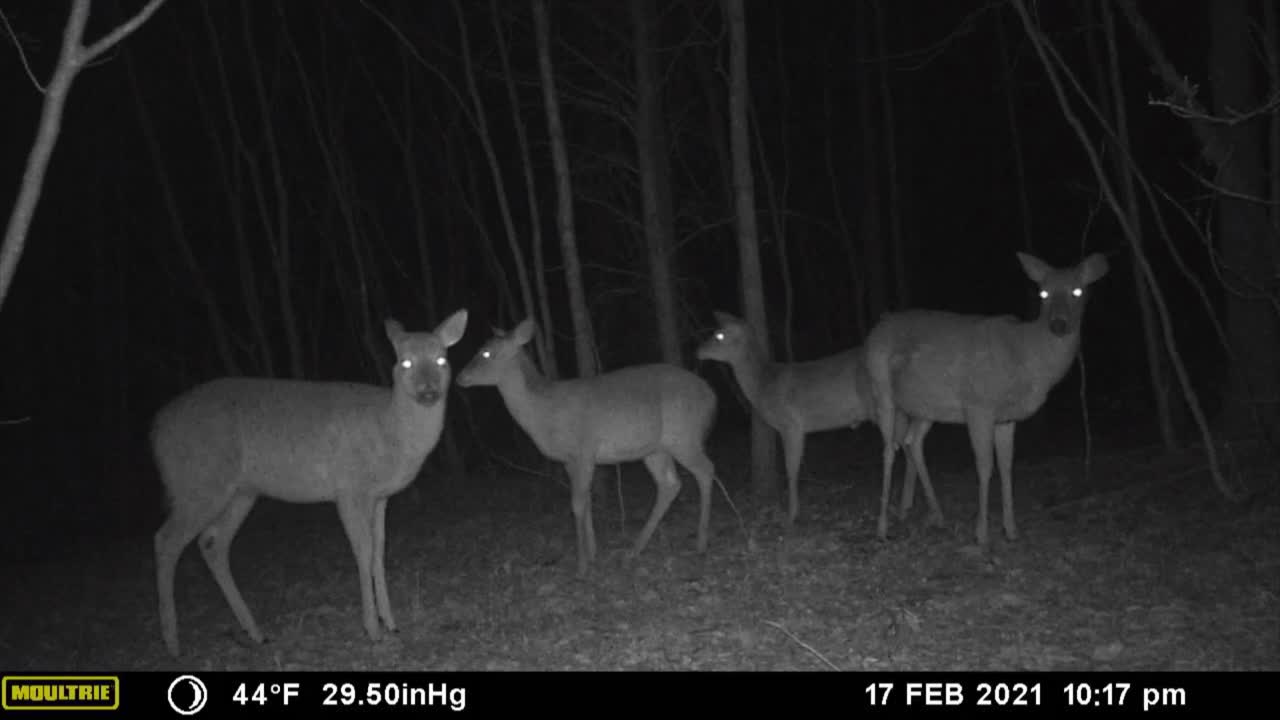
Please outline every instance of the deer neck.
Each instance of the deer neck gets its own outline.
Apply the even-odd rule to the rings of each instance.
[[[391,394],[391,402],[386,414],[385,428],[390,436],[395,439],[398,447],[402,448],[405,459],[415,466],[434,448],[442,431],[447,395],[443,395],[438,402],[430,406],[424,406],[415,400],[410,393],[399,387],[393,387]]]
[[[551,384],[536,367],[526,351],[521,351],[516,361],[502,376],[497,384],[497,388],[513,418],[531,437],[539,447],[543,449],[543,439],[539,433],[545,425],[546,390]]]
[[[1038,320],[1019,324],[1018,329],[1023,336],[1022,346],[1027,355],[1027,365],[1034,369],[1036,375],[1049,385],[1055,384],[1066,374],[1074,360],[1079,348],[1081,327],[1078,321],[1073,331],[1064,336],[1057,336],[1049,330],[1047,317],[1043,314]]]
[[[777,368],[775,363],[765,360],[763,349],[758,340],[751,338],[740,355],[736,356],[729,362],[737,381],[746,398],[753,406],[757,404],[762,388],[770,382],[776,375]]]

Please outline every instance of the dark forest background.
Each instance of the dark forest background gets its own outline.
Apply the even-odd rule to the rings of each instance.
[[[154,532],[163,506],[145,438],[152,413],[173,395],[216,375],[243,374],[386,382],[391,362],[382,318],[425,330],[465,306],[472,323],[451,359],[460,368],[494,327],[509,328],[530,314],[539,320],[555,375],[580,373],[533,10],[531,2],[173,0],[76,76],[26,245],[0,313],[0,458],[5,553],[35,554],[56,526],[66,538]],[[1107,255],[1113,271],[1094,291],[1083,334],[1092,431],[1124,443],[1203,444],[1198,408],[1213,444],[1267,432],[1277,407],[1277,207],[1280,125],[1268,102],[1280,86],[1275,8],[1262,2],[968,2],[901,0],[784,3],[747,1],[750,158],[770,348],[778,359],[813,359],[859,343],[881,312],[912,306],[1032,316],[1036,299],[1013,254],[1023,249],[1063,267],[1096,250]],[[724,368],[696,364],[691,350],[712,329],[714,309],[743,314],[744,294],[732,190],[728,40],[723,4],[707,0],[547,2],[549,55],[567,155],[576,244],[594,361],[603,369],[674,358],[716,383],[723,432],[745,429],[746,413]],[[5,0],[0,198],[17,198],[43,107],[40,90],[55,68],[69,3]],[[493,394],[452,391],[447,439],[429,461],[429,472],[464,473],[493,450],[524,441]],[[1134,270],[1135,239],[1144,246],[1190,384],[1180,383],[1145,277]],[[103,0],[93,3],[86,44],[133,16],[144,3]],[[1053,411],[1079,422],[1079,369],[1052,396]],[[653,172],[658,220],[646,226],[642,177]],[[655,297],[654,272],[670,270],[670,307]]]

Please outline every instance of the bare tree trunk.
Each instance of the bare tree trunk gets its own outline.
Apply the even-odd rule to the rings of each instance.
[[[834,209],[840,234],[845,246],[850,269],[849,288],[854,324],[859,337],[865,336],[868,328],[868,322],[865,287],[866,279],[857,247],[855,234],[852,230],[845,211],[844,192],[840,183],[832,138],[836,131],[835,123],[832,118],[831,90],[829,86],[824,92],[824,159]]]
[[[1142,221],[1130,159],[1132,155],[1131,151],[1123,82],[1115,29],[1114,14],[1108,0],[1100,1],[1109,65],[1109,84],[1100,61],[1096,63],[1100,85],[1109,86],[1112,94],[1111,102],[1116,131],[1116,141],[1121,151],[1113,155],[1117,175],[1120,180],[1120,194],[1124,209],[1133,232],[1131,250],[1135,257],[1132,262],[1133,284],[1139,308],[1152,392],[1156,410],[1156,422],[1164,447],[1172,451],[1179,445],[1173,418],[1171,399],[1171,385],[1165,356],[1161,349],[1158,334],[1158,322],[1152,305],[1151,292],[1136,256],[1142,252],[1144,243]]]
[[[670,177],[660,82],[652,26],[657,21],[653,0],[630,0],[630,9],[634,27],[637,99],[635,130],[644,222],[644,231],[648,255],[658,339],[663,361],[677,365],[683,365],[678,324],[671,254],[674,232],[670,193]]]
[[[1280,92],[1280,8],[1273,2],[1262,3],[1264,14],[1265,47],[1270,91],[1269,96],[1274,97]],[[1269,152],[1269,165],[1270,209],[1272,232],[1280,235],[1280,113],[1273,112],[1268,114]]]
[[[242,1],[240,9],[244,44],[252,69],[252,85],[262,127],[274,195],[269,200],[260,182],[255,183],[264,234],[269,240],[281,325],[283,326],[288,365],[292,376],[298,378],[305,377],[304,358],[293,298],[292,253],[289,194],[276,137],[275,124],[271,104],[262,80],[263,73],[252,34],[248,3]],[[274,208],[274,224],[270,217]],[[252,176],[258,181],[257,171]]]
[[[574,332],[576,356],[579,376],[585,377],[596,374],[595,344],[590,315],[587,308],[575,233],[571,179],[555,83],[555,78],[550,56],[550,33],[545,0],[533,0],[533,6],[540,72],[554,167],[557,181],[557,218]]]
[[[892,249],[892,266],[894,282],[894,299],[898,309],[909,307],[911,303],[910,286],[906,270],[908,264],[907,251],[902,225],[902,207],[900,196],[897,138],[897,126],[893,95],[888,76],[888,54],[886,38],[886,25],[880,0],[872,0],[876,27],[876,47],[879,60],[880,104],[883,117],[884,146],[887,172],[889,235],[889,244]]]
[[[766,361],[771,357],[759,248],[748,124],[750,103],[749,98],[746,19],[743,0],[725,0],[723,5],[729,26],[730,60],[729,116],[735,202],[744,313],[748,322],[761,340],[761,350]],[[756,494],[765,497],[772,495],[777,488],[775,434],[757,413],[752,413],[751,451],[752,459],[750,483]]]
[[[781,133],[780,141],[782,153],[782,187],[780,191],[774,185],[775,170],[769,160],[755,108],[755,103],[751,103],[752,112],[750,121],[764,179],[766,200],[769,206],[774,246],[778,259],[781,284],[783,309],[781,334],[784,360],[788,362],[794,360],[792,325],[794,294],[788,250],[785,208],[789,186],[790,161],[788,135],[785,131]],[[782,19],[774,5],[775,17],[774,22],[775,32],[779,34],[775,43],[778,56],[776,64],[780,72],[776,81],[781,93],[781,117],[789,117],[789,89],[785,72],[784,43],[781,37]]]
[[[131,52],[124,52],[125,64],[130,83],[141,132],[147,145],[152,167],[169,221],[171,233],[191,277],[194,291],[205,313],[217,352],[224,371],[235,376],[241,372],[232,347],[227,323],[216,298],[206,279],[205,273],[196,258],[186,231],[186,224],[181,216],[169,175],[147,106],[142,100]]]
[[[532,316],[537,312],[532,288],[522,249],[519,243],[501,169],[488,127],[487,116],[477,85],[472,61],[468,30],[463,10],[458,0],[452,0],[457,20],[467,87],[477,128],[477,134],[484,152],[495,189],[495,194],[508,243],[516,268],[523,309],[526,316]],[[546,352],[540,348],[546,341],[546,333],[538,333],[534,341],[538,356],[542,357]]]
[[[44,90],[45,98],[36,137],[28,157],[19,194],[7,224],[3,244],[0,248],[0,307],[2,307],[12,282],[43,187],[43,181],[60,132],[65,102],[73,81],[83,67],[117,44],[148,20],[165,0],[151,0],[133,17],[90,46],[83,46],[82,41],[90,10],[90,0],[74,0],[69,18],[64,30],[62,45],[52,79]]]
[[[708,57],[712,53],[696,52],[696,66],[700,84],[705,94],[704,104],[707,110],[707,120],[706,127],[709,137],[709,142],[715,155],[721,182],[716,186],[724,188],[725,197],[721,198],[727,207],[732,200],[731,191],[733,180],[732,159],[726,132],[728,124],[724,116],[725,109],[721,104],[723,100],[723,86],[713,69],[714,56]]]
[[[1228,335],[1242,368],[1227,393],[1224,419],[1232,430],[1247,431],[1259,410],[1266,430],[1273,431],[1280,416],[1280,322],[1269,303],[1280,286],[1280,251],[1263,208],[1253,199],[1266,197],[1259,123],[1255,122],[1228,123],[1216,127],[1227,150],[1216,180],[1222,189],[1217,206],[1217,224],[1224,271],[1239,279],[1228,288],[1226,306]],[[1210,23],[1209,73],[1215,114],[1223,118],[1259,105],[1250,33],[1249,1],[1245,0],[1220,0],[1209,5]]]
[[[275,377],[274,355],[265,322],[263,307],[257,284],[256,266],[248,236],[242,198],[244,156],[247,152],[222,52],[221,41],[208,4],[201,4],[202,16],[209,45],[214,60],[222,102],[220,108],[226,115],[231,136],[230,146],[225,146],[213,119],[213,108],[208,104],[200,87],[199,71],[192,65],[192,81],[201,110],[200,114],[209,129],[209,136],[214,145],[215,153],[237,249],[238,274],[245,311],[248,315],[252,334],[250,346],[257,351],[255,373]]]
[[[858,109],[861,127],[862,153],[859,164],[861,169],[860,206],[857,235],[863,246],[864,256],[862,274],[866,284],[866,306],[868,327],[874,325],[889,306],[889,289],[886,280],[889,276],[889,266],[886,260],[886,239],[883,231],[881,185],[878,169],[880,160],[879,150],[883,145],[873,110],[876,101],[871,90],[873,77],[864,64],[860,63],[856,67],[858,91]],[[857,23],[860,36],[859,47],[874,47],[874,25],[865,5],[859,3]]]
[[[1036,253],[1032,227],[1030,203],[1027,191],[1026,173],[1017,108],[1018,95],[1015,86],[1015,78],[1009,53],[1007,36],[1004,26],[1003,14],[996,18],[1003,83],[1005,87],[1006,113],[1008,118],[1010,137],[1010,146],[1013,152],[1015,171],[1014,179],[1024,248],[1029,253]],[[1035,304],[1039,305],[1037,297]]]
[[[542,342],[536,345],[543,373],[550,379],[557,379],[559,375],[555,351],[554,317],[551,312],[547,285],[540,206],[526,127],[520,110],[514,77],[510,65],[506,40],[503,31],[497,0],[490,0],[490,10],[493,21],[497,44],[519,149],[528,203],[533,267],[532,282],[535,288],[538,301],[539,325]]]
[[[292,60],[298,75],[300,90],[308,126],[312,133],[320,160],[328,181],[333,200],[343,224],[342,235],[347,244],[349,259],[354,265],[351,269],[355,298],[343,303],[357,322],[356,330],[365,348],[362,358],[368,369],[380,376],[385,376],[386,368],[373,361],[382,354],[382,318],[374,319],[370,283],[378,280],[368,269],[368,245],[358,217],[357,204],[349,177],[350,173],[342,154],[343,143],[332,136],[337,119],[333,118],[322,124],[322,110],[315,97],[307,68],[289,31],[290,24],[281,7],[277,11],[284,37],[284,50]]]

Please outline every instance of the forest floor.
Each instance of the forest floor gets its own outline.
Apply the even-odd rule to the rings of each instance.
[[[1273,488],[1246,503],[1228,503],[1215,491],[1199,451],[1170,455],[1153,446],[1127,448],[1096,443],[1087,474],[1079,445],[1043,427],[1020,436],[1015,471],[1019,541],[1007,542],[1000,533],[999,482],[991,483],[991,548],[984,554],[972,543],[977,491],[964,429],[937,425],[927,451],[946,524],[927,527],[922,495],[906,520],[895,518],[888,542],[875,539],[879,486],[879,440],[870,427],[811,435],[801,480],[801,519],[787,529],[780,500],[756,501],[746,489],[742,432],[715,434],[710,452],[734,506],[718,485],[713,496],[711,542],[705,556],[694,551],[698,493],[689,479],[645,552],[628,566],[621,559],[653,503],[653,485],[638,462],[597,475],[594,512],[600,554],[587,578],[575,577],[576,549],[564,475],[539,459],[522,468],[490,460],[466,478],[422,478],[389,504],[387,564],[391,600],[401,631],[374,644],[362,632],[355,564],[333,506],[259,502],[233,546],[232,563],[242,593],[271,642],[257,647],[246,640],[195,547],[189,547],[178,568],[177,603],[183,656],[175,660],[163,650],[157,617],[150,527],[128,539],[86,542],[39,563],[9,563],[0,597],[0,669],[28,671],[239,670],[1280,670],[1280,506],[1273,469],[1256,472],[1252,484]]]

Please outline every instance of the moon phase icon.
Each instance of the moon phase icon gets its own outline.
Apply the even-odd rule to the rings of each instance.
[[[177,714],[185,716],[192,716],[201,711],[207,702],[208,696],[207,687],[200,679],[192,675],[181,675],[173,680],[169,686],[167,697],[170,706]],[[178,693],[179,697],[175,699],[175,689],[186,686],[190,691]]]

